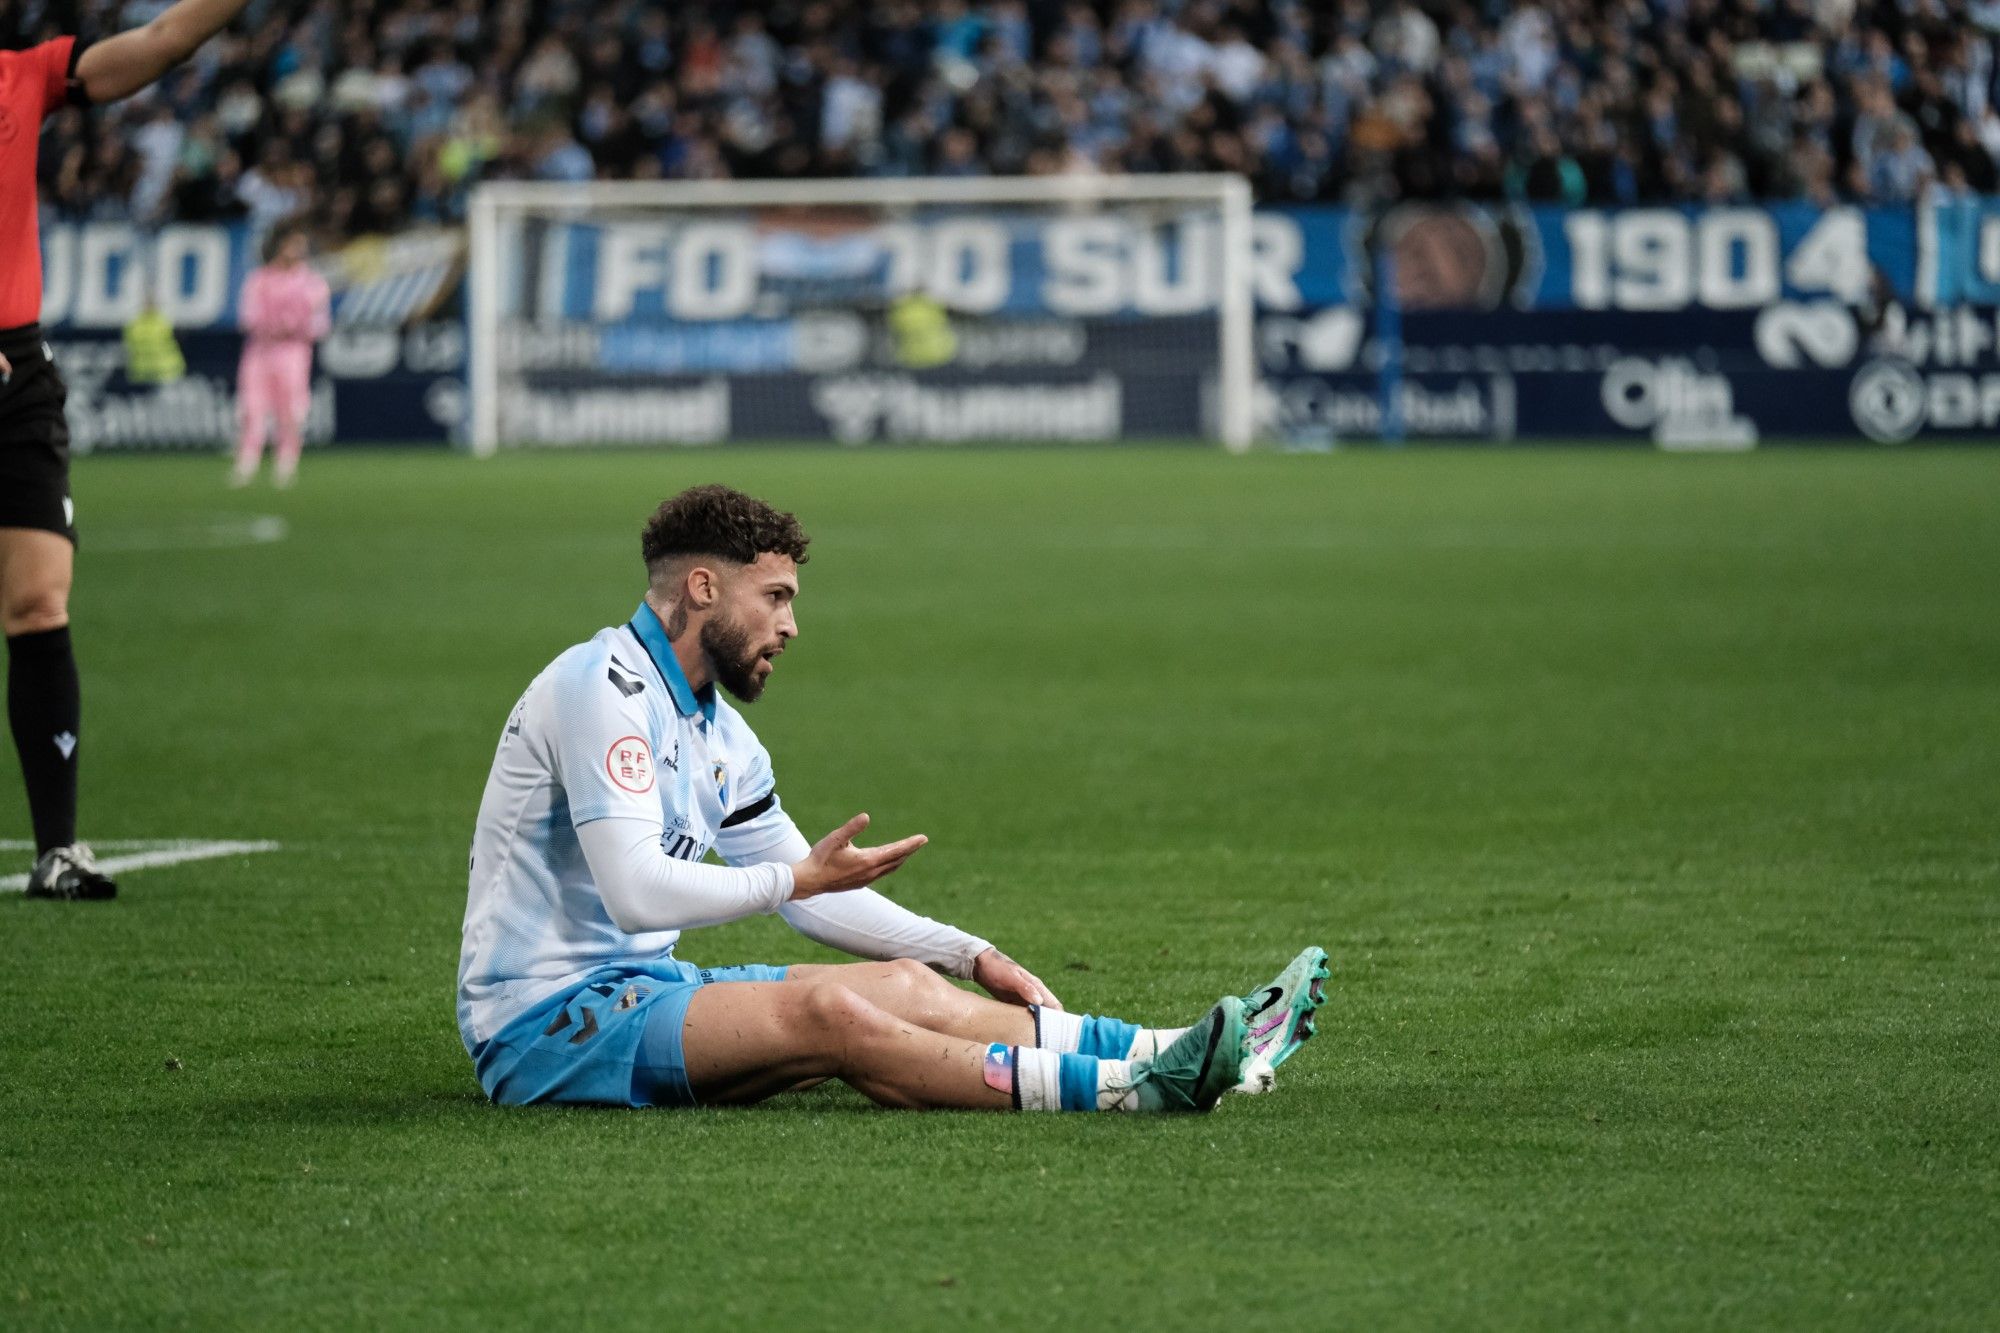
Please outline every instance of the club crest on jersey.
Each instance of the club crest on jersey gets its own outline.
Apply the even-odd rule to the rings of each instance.
[[[615,785],[628,792],[642,794],[653,789],[655,778],[653,758],[649,744],[640,736],[633,735],[620,738],[610,746],[605,763],[607,773]]]
[[[713,765],[712,774],[719,801],[723,809],[727,810],[729,805],[728,790],[728,780],[725,762],[718,760]]]

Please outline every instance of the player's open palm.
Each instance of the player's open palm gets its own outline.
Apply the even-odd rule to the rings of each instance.
[[[793,865],[794,899],[864,887],[898,869],[928,841],[926,835],[914,835],[890,844],[867,848],[855,846],[853,840],[869,827],[869,815],[858,814],[817,842],[807,857]]]

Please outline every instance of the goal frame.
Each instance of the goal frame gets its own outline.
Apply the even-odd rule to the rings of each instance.
[[[506,213],[652,209],[669,212],[767,207],[833,207],[1014,206],[1210,202],[1218,208],[1219,284],[1216,436],[1233,453],[1249,449],[1255,431],[1255,376],[1252,279],[1252,194],[1246,179],[1226,172],[1169,175],[934,178],[839,178],[820,180],[704,181],[487,182],[476,186],[469,201],[467,291],[468,448],[474,456],[487,457],[499,451],[498,326],[501,298],[500,250],[502,221]]]

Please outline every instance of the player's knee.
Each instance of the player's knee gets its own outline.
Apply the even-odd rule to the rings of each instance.
[[[887,963],[888,979],[897,997],[890,1005],[896,1013],[922,1026],[938,1028],[951,1021],[956,1007],[963,1003],[965,996],[931,968],[913,960],[902,959]]]
[[[9,588],[0,599],[0,629],[9,637],[58,629],[68,624],[67,588],[59,586],[31,586],[19,589]]]
[[[879,1035],[892,1021],[886,1012],[859,994],[838,983],[824,983],[809,986],[801,998],[802,1018],[813,1034],[815,1045],[844,1056]]]
[[[933,992],[937,986],[944,984],[941,978],[927,966],[913,959],[896,959],[887,964],[896,983],[905,988],[913,995],[922,996]]]
[[[828,1032],[865,1026],[878,1011],[875,1006],[855,992],[840,984],[828,982],[807,986],[801,1000],[804,1018],[814,1028]]]
[[[914,960],[900,959],[891,963],[894,981],[903,991],[914,1012],[919,1011],[927,1015],[938,1016],[941,1008],[960,998],[960,992],[930,967]]]

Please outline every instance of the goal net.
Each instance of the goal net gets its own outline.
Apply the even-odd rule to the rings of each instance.
[[[1249,188],[1235,176],[702,182],[490,183],[471,200],[469,292],[471,448],[482,455],[506,446],[603,444],[692,445],[741,440],[893,441],[1211,439],[1247,447],[1253,419]]]

